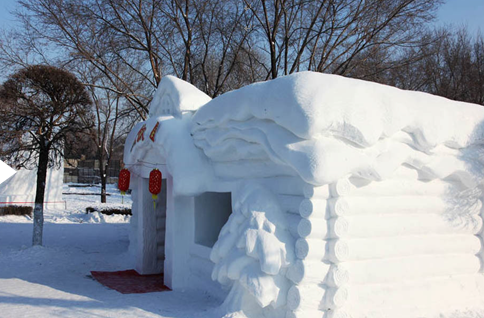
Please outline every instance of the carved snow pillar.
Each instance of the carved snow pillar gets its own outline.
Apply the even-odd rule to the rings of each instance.
[[[173,191],[173,180],[172,176],[168,174],[166,179],[167,187],[166,235],[165,248],[165,273],[164,284],[173,290],[182,290],[188,286],[190,273],[189,263],[190,253],[190,247],[194,240],[194,197],[174,196]]]
[[[137,198],[137,221],[138,225],[137,238],[137,252],[135,269],[138,273],[143,275],[156,274],[160,273],[160,269],[157,265],[156,223],[156,216],[153,210],[153,201],[148,186],[149,186],[147,178],[138,177],[137,180],[138,184],[137,189],[138,189]]]

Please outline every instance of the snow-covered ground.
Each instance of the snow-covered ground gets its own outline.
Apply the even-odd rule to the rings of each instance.
[[[90,277],[90,271],[108,271],[134,268],[127,253],[128,241],[129,217],[116,215],[108,216],[95,213],[85,215],[85,207],[90,206],[101,206],[99,195],[79,195],[72,194],[63,196],[68,209],[59,210],[49,209],[45,211],[44,240],[44,247],[31,247],[32,231],[32,219],[18,216],[0,216],[0,317],[171,317],[182,318],[201,317],[208,318],[213,316],[209,312],[219,304],[217,300],[202,292],[170,292],[124,295],[103,286]],[[109,186],[107,204],[118,207],[122,205],[121,196],[114,186]],[[99,188],[93,187],[81,188],[64,185],[64,193],[99,193]],[[130,206],[131,202],[129,195],[124,197],[124,206]]]

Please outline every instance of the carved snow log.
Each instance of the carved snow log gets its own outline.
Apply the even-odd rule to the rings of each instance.
[[[301,221],[299,222],[297,230],[300,237],[304,238],[309,237],[309,238],[324,239],[328,239],[328,222],[323,219],[315,219],[311,220],[305,219],[301,219]]]
[[[306,198],[301,203],[299,207],[299,212],[302,217],[307,218],[315,218],[328,219],[328,213],[327,209],[328,205],[328,199]]]
[[[278,195],[279,204],[284,211],[294,214],[299,214],[299,207],[304,198],[302,196],[284,195]]]
[[[304,259],[320,261],[324,260],[326,258],[327,250],[327,241],[322,240],[318,239],[297,239],[295,246],[295,254],[298,259]]]
[[[349,275],[348,271],[344,265],[340,264],[332,264],[330,270],[329,268],[328,274],[324,282],[327,285],[331,287],[341,287],[345,285],[349,282]]]
[[[379,238],[357,239],[340,239],[328,241],[328,259],[334,263],[338,263],[342,262],[397,257],[402,257],[414,255],[457,254],[478,254],[482,247],[481,239],[474,235],[422,235],[420,236],[408,236],[388,237],[384,239]]]
[[[318,187],[311,185],[308,184],[304,186],[303,190],[305,198],[311,198],[326,199],[330,198],[330,196],[329,185],[325,185]]]
[[[337,288],[328,288],[326,291],[323,304],[323,309],[326,310],[333,310],[337,308],[341,308],[347,301],[348,299],[348,291],[346,287],[339,287]]]
[[[331,264],[320,261],[311,261],[313,260],[303,261],[298,259],[294,264],[289,267],[286,273],[286,277],[296,284],[315,284],[322,283],[331,270]]]
[[[328,201],[328,209],[330,213],[329,214],[334,217],[340,216],[351,215],[350,211],[349,213],[350,208],[347,201],[347,198],[343,197],[338,197],[340,198],[336,198],[329,200]],[[374,197],[373,200],[374,202]]]
[[[300,236],[298,232],[298,226],[302,219],[299,215],[293,214],[287,214],[286,217],[288,228],[289,231],[293,237],[297,238],[301,237]]]
[[[343,178],[331,184],[330,183],[329,188],[331,197],[335,197],[346,196],[350,195],[355,188],[355,187],[347,178]]]
[[[338,239],[334,239],[332,240],[328,240],[327,243],[327,249],[326,258],[333,263],[337,264],[343,261],[348,259],[349,255],[347,240]]]
[[[349,181],[349,190],[344,193],[344,196],[376,196],[380,197],[385,196],[454,196],[464,189],[464,188],[460,182],[443,181],[438,179],[436,180],[426,182],[417,180],[399,179],[388,179],[390,180],[378,181],[374,181],[366,185],[359,187],[355,186]]]
[[[294,311],[299,309],[312,308],[322,310],[331,310],[342,307],[348,299],[348,292],[346,288],[333,288],[325,286],[321,287],[316,284],[312,284],[308,285],[296,285],[291,287],[288,292],[287,301],[287,306],[289,309]]]
[[[352,285],[347,288],[351,294],[351,298],[348,302],[347,307],[358,308],[359,314],[368,317],[375,316],[361,311],[365,308],[377,308],[383,314],[378,317],[396,317],[400,318],[417,317],[422,315],[422,308],[434,308],[432,311],[441,309],[444,303],[446,307],[451,306],[455,306],[459,307],[464,304],[468,307],[470,301],[477,305],[482,304],[482,291],[484,288],[484,277],[481,273],[472,275],[464,275],[434,279],[423,279],[397,284]],[[412,308],[420,308],[418,315],[413,315],[404,309],[405,304],[412,304]],[[365,305],[371,303],[371,307]]]
[[[337,218],[333,218],[329,219],[328,224],[328,237],[331,238],[338,238],[346,236],[348,232],[349,227],[349,223],[348,222],[345,218],[341,217],[335,217]]]
[[[336,216],[362,215],[375,214],[421,214],[432,213],[436,214],[455,213],[471,215],[479,214],[483,204],[478,200],[469,203],[456,200],[437,197],[407,196],[399,196],[397,197],[345,197],[335,199],[329,201],[329,208],[331,215]]]
[[[323,308],[324,297],[326,290],[316,284],[310,284],[312,285],[293,286],[289,289],[287,297],[287,307],[291,310],[295,311],[298,309],[307,309],[305,308],[317,309],[319,310]]]
[[[334,238],[345,236],[348,229],[348,222],[343,218],[339,217],[337,218],[333,218],[327,221],[323,219],[303,219],[299,222],[297,230],[300,237],[305,238],[325,239]]]
[[[469,216],[462,219],[457,218],[453,220],[447,219],[445,216],[433,214],[418,214],[414,215],[375,215],[353,216],[344,217],[348,226],[346,231],[341,231],[338,237],[353,238],[388,237],[407,235],[440,234],[478,234],[482,227],[482,220],[480,216]]]
[[[350,284],[368,284],[391,283],[400,282],[409,280],[436,277],[446,277],[454,275],[459,275],[474,274],[478,273],[481,267],[481,261],[476,255],[457,254],[451,255],[437,255],[415,256],[410,257],[375,260],[352,262],[347,262],[344,264],[349,274],[349,280]]]

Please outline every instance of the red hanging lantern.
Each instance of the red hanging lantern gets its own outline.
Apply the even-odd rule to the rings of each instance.
[[[118,188],[121,192],[121,193],[123,196],[128,189],[129,189],[130,179],[130,173],[128,169],[122,169],[119,174],[118,184]]]
[[[126,192],[129,188],[130,180],[130,173],[128,169],[122,169],[119,174],[118,183],[118,189],[120,190],[122,197],[122,202],[124,205],[124,196]]]
[[[152,195],[153,200],[157,200],[157,195],[160,193],[162,184],[162,174],[159,170],[155,168],[150,172],[149,179],[149,190]]]

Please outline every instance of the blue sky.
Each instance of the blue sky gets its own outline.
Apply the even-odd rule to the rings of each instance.
[[[479,27],[484,34],[484,0],[447,0],[445,4],[438,11],[436,25],[453,24],[460,26],[465,25],[473,32],[477,32]],[[15,8],[17,0],[0,0],[0,27],[6,27],[14,25],[14,18],[8,13]]]
[[[438,11],[436,25],[449,24],[453,24],[459,26],[467,26],[471,32],[476,32],[479,28],[484,35],[484,0],[447,0],[445,4]]]
[[[0,27],[8,27],[14,24],[14,18],[9,12],[15,9],[16,4],[17,0],[0,0]]]

